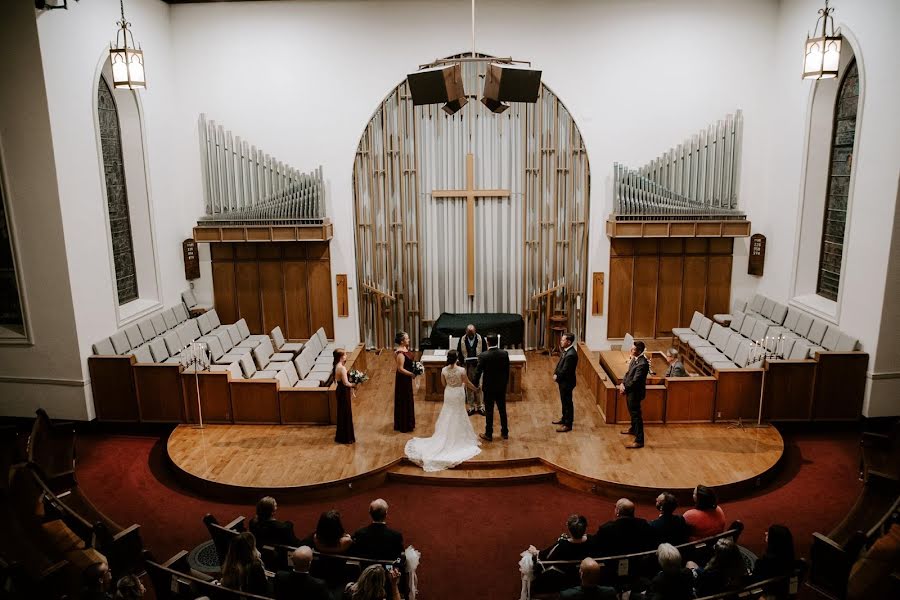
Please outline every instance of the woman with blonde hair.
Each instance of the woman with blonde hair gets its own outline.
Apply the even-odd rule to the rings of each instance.
[[[387,568],[379,564],[368,566],[362,573],[356,583],[348,584],[343,595],[344,600],[401,600],[398,584],[401,574],[398,568],[391,564]],[[388,597],[388,586],[390,590],[390,597]]]
[[[248,593],[263,595],[268,595],[268,583],[260,554],[256,546],[255,536],[249,532],[242,532],[231,540],[228,551],[222,566],[222,575],[220,582],[222,586]]]

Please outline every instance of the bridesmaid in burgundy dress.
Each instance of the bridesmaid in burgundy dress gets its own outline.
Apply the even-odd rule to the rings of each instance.
[[[333,377],[337,387],[336,393],[337,409],[337,424],[335,442],[343,444],[353,444],[355,440],[351,402],[351,388],[355,388],[356,384],[350,382],[345,364],[347,357],[346,350],[336,348],[333,352],[334,361],[333,365]]]
[[[395,361],[396,365],[394,411],[394,430],[401,432],[410,432],[414,430],[415,426],[413,391],[413,355],[409,349],[409,335],[404,332],[398,332],[395,337],[395,342],[398,346],[395,350]]]

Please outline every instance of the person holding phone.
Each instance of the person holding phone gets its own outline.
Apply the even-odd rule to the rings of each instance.
[[[362,573],[356,583],[347,584],[343,594],[343,600],[401,600],[399,588],[400,570],[391,564],[384,567],[378,564],[368,566]]]

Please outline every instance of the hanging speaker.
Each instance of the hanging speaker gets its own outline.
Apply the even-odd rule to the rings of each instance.
[[[455,101],[461,102],[460,109],[465,103],[465,92],[463,86],[461,65],[457,63],[420,70],[415,73],[408,74],[407,80],[414,105],[421,105],[443,103],[449,103]]]
[[[484,87],[483,97],[494,102],[522,102],[535,103],[538,97],[541,81],[541,71],[513,65],[490,63],[488,67]]]

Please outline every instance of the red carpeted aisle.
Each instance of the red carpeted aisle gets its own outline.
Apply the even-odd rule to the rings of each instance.
[[[292,520],[299,536],[312,530],[320,512],[337,506],[349,531],[367,522],[367,504],[375,497],[384,497],[390,504],[389,524],[403,532],[406,541],[421,550],[420,585],[423,600],[458,598],[516,598],[519,591],[517,556],[531,543],[543,548],[563,531],[565,518],[574,511],[587,515],[590,531],[613,516],[613,502],[548,483],[486,488],[439,487],[389,483],[374,491],[358,493],[338,501],[280,504],[279,517]],[[189,550],[208,538],[201,518],[209,511],[225,522],[238,515],[252,516],[253,506],[217,502],[181,489],[167,470],[164,457],[164,440],[154,437],[107,435],[83,435],[79,440],[78,479],[90,498],[119,524],[141,523],[144,541],[158,559],[164,559],[182,549]],[[728,520],[741,519],[747,527],[740,543],[760,553],[765,529],[772,522],[784,523],[793,530],[800,555],[807,556],[812,531],[829,531],[848,511],[861,487],[857,477],[858,435],[853,433],[785,435],[785,465],[775,481],[754,496],[723,504]],[[654,518],[653,498],[636,498],[639,516]]]

